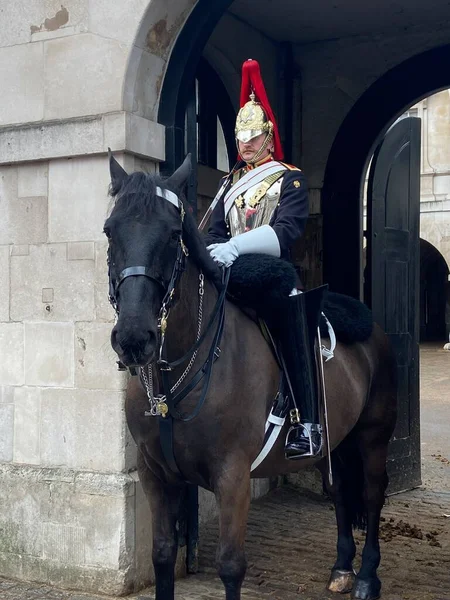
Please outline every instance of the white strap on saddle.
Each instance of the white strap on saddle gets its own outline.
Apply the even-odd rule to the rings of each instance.
[[[269,453],[274,445],[285,422],[286,417],[281,418],[274,415],[271,412],[268,417],[266,422],[265,429],[265,434],[272,426],[272,430],[264,445],[259,454],[251,466],[251,472],[253,471],[262,463]]]
[[[325,320],[327,327],[330,340],[330,347],[329,349],[322,344],[321,348],[321,352],[326,362],[327,362],[334,357],[334,351],[336,347],[336,336],[333,328],[330,322],[324,313],[321,314]]]

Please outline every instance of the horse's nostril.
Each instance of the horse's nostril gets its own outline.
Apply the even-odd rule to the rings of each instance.
[[[149,329],[132,329],[130,330],[121,328],[116,325],[111,332],[111,344],[114,350],[117,352],[123,353],[131,351],[135,354],[146,353],[151,353],[154,349],[156,343],[157,337],[156,331]]]
[[[147,339],[145,345],[145,351],[148,352],[153,349],[156,343],[156,335],[154,331],[148,330],[147,333]]]
[[[114,327],[111,333],[111,343],[112,347],[116,350],[121,350],[121,345],[119,344],[118,337],[118,332],[116,328],[117,327]]]

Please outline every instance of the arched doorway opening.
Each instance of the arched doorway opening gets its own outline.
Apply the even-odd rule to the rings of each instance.
[[[446,89],[426,97],[410,107],[395,122],[411,117],[418,117],[421,122],[420,195],[420,342],[443,341],[448,338],[448,246],[447,241],[450,230],[450,222],[448,218],[450,207],[449,199],[450,165],[450,125],[448,120],[450,113],[450,90]],[[364,232],[362,261],[364,285],[364,298],[367,303],[371,303],[371,277],[367,252],[367,242],[370,226],[370,218],[367,214],[368,176],[373,157],[370,158],[364,178],[363,211],[363,226]]]
[[[185,154],[185,116],[193,93],[192,89],[203,50],[215,26],[233,0],[218,0],[212,4],[206,0],[199,0],[195,6],[180,33],[172,51],[162,86],[158,114],[158,122],[166,126],[166,160],[163,169],[170,173],[180,164]]]
[[[420,342],[444,342],[448,337],[446,318],[446,314],[449,309],[449,268],[443,256],[432,244],[422,238],[420,241]]]
[[[328,282],[331,288],[357,297],[361,296],[361,184],[367,160],[382,135],[402,111],[420,98],[449,85],[446,65],[450,56],[450,44],[424,52],[406,60],[383,75],[360,96],[338,128],[330,152],[326,151],[324,175],[319,167],[315,179],[313,204],[322,208],[314,238],[323,239],[323,247],[320,251],[320,272],[323,264],[323,280]],[[224,54],[223,48],[209,48],[207,57],[204,53],[212,33],[223,37],[227,35],[226,18],[236,17],[236,22],[256,24],[266,41],[266,47],[278,57],[270,62],[269,71],[277,66],[281,76],[277,78],[284,94],[275,100],[285,122],[284,133],[289,146],[289,134],[295,125],[292,161],[297,163],[303,152],[301,102],[305,92],[297,93],[297,82],[301,80],[301,55],[298,44],[286,28],[280,29],[280,23],[264,23],[264,13],[271,14],[269,5],[263,5],[259,15],[245,13],[245,1],[219,0],[211,6],[204,0],[199,0],[195,5],[180,32],[171,54],[162,82],[157,119],[166,127],[166,160],[161,170],[170,172],[181,162],[186,150],[185,116],[192,98],[192,87],[202,54],[230,90],[229,82],[237,79],[235,53],[240,53],[241,61],[251,51],[245,39],[239,36],[239,44],[232,48],[228,45],[229,56]],[[303,44],[315,41],[308,32],[297,36]],[[314,153],[317,145],[312,139],[307,141]],[[190,188],[192,198],[196,182],[192,179]],[[220,62],[223,68],[218,72],[215,64]],[[284,113],[292,113],[287,123]],[[302,23],[311,17],[303,15]],[[337,23],[337,32],[344,25]],[[414,75],[418,72],[424,75],[419,78]],[[319,181],[323,175],[323,190]],[[283,73],[289,73],[290,77],[285,78]]]
[[[407,427],[394,434],[393,446],[398,438],[405,439],[405,431],[415,432],[416,465],[420,463],[418,432],[420,422],[426,429],[433,414],[427,410],[421,411],[423,420],[419,420],[419,379],[418,375],[419,355],[419,342],[439,342],[438,349],[435,343],[420,349],[420,359],[423,363],[420,391],[420,397],[426,409],[434,398],[429,375],[440,363],[433,353],[439,353],[445,340],[448,279],[449,269],[444,258],[434,245],[423,239],[419,240],[419,220],[422,237],[428,237],[446,254],[448,198],[448,182],[450,170],[450,154],[448,150],[450,99],[447,89],[429,97],[411,107],[391,127],[371,158],[367,186],[367,251],[366,278],[366,301],[372,305],[377,323],[384,323],[377,318],[381,304],[394,300],[398,305],[383,325],[389,336],[399,324],[399,340],[405,342],[404,351],[397,352],[398,365],[408,376],[410,383],[399,394],[399,425],[407,413]],[[399,179],[399,171],[384,161],[385,179],[374,179],[383,147],[391,148],[392,161],[400,160],[402,155],[408,163],[414,155],[414,165],[407,178]],[[415,241],[401,256],[398,252],[408,236]],[[431,464],[421,461],[425,478],[432,469]],[[399,218],[400,237],[394,241],[395,229],[393,224]],[[392,141],[395,132],[403,132],[397,136],[398,146],[386,145],[386,141]],[[416,130],[416,142],[412,148],[411,138],[405,133]],[[381,249],[386,258],[377,260],[375,246]],[[379,268],[380,262],[390,266],[384,270]],[[410,221],[413,214],[415,225]],[[419,136],[422,129],[422,144]],[[398,291],[403,284],[403,293]]]
[[[361,296],[362,214],[364,179],[368,163],[379,141],[397,118],[408,108],[421,99],[450,86],[450,79],[447,67],[450,57],[450,45],[446,45],[410,58],[386,73],[367,90],[356,103],[343,122],[336,136],[330,152],[325,173],[322,199],[324,226],[324,278],[333,289],[359,297]],[[339,243],[336,245],[335,230],[339,230]],[[419,78],[414,75],[419,72],[424,75]]]

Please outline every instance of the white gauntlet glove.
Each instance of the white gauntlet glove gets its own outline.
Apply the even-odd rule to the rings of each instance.
[[[227,267],[231,266],[238,256],[245,254],[253,253],[266,254],[278,257],[280,256],[280,247],[277,235],[271,226],[264,225],[255,229],[236,236],[224,243],[211,244],[207,247],[213,260],[219,264]]]

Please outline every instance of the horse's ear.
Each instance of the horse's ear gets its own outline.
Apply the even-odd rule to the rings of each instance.
[[[192,171],[191,154],[189,153],[180,167],[168,178],[167,183],[172,187],[177,190],[181,190],[187,182]]]
[[[110,148],[108,148],[108,153],[110,170],[111,182],[114,189],[120,189],[122,182],[129,176],[123,168],[113,156]]]

